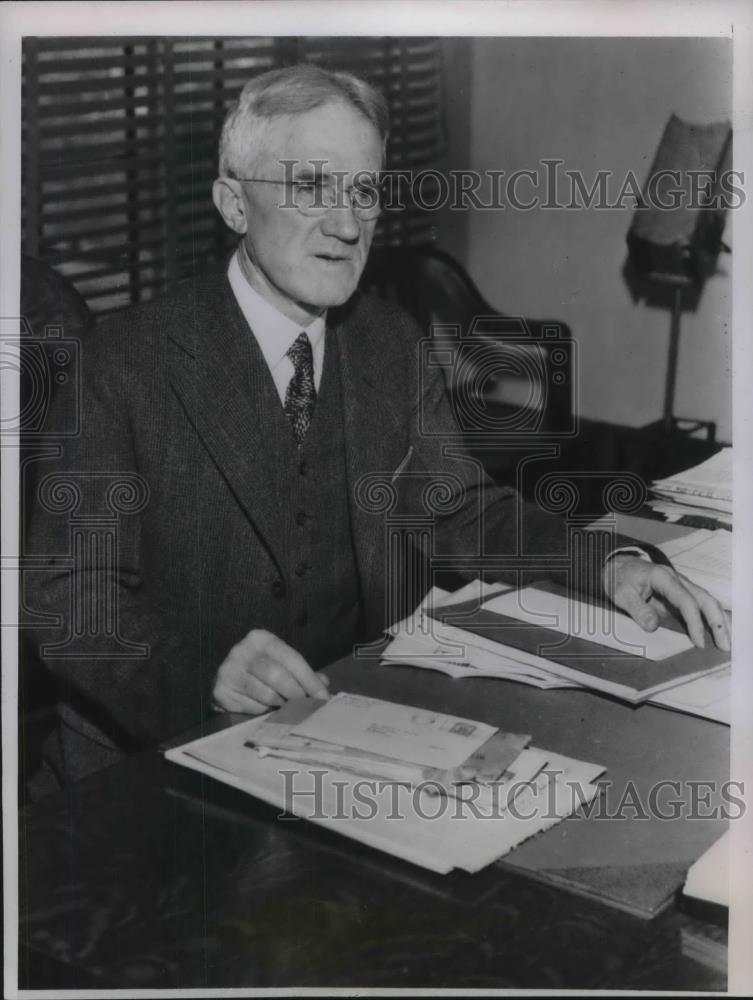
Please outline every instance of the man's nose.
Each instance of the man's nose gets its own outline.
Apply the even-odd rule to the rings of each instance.
[[[322,221],[321,228],[324,235],[336,237],[345,242],[354,243],[360,238],[360,223],[350,203],[346,202],[345,204],[334,206],[328,209]]]

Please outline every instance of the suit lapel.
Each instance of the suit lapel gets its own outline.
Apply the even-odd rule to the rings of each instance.
[[[197,283],[193,310],[189,315],[176,316],[170,331],[171,349],[170,382],[197,432],[279,569],[281,564],[273,550],[281,532],[274,493],[269,487],[268,463],[272,457],[265,436],[265,407],[269,402],[269,374],[263,362],[259,364],[254,354],[252,336],[224,274]]]
[[[378,483],[389,483],[391,472],[404,454],[407,423],[397,388],[389,382],[393,374],[384,353],[384,342],[368,324],[343,319],[334,322],[327,334],[335,341],[339,356],[342,384],[347,485],[353,541],[362,586],[369,590],[383,587],[385,570],[383,563],[385,518],[376,515],[381,511]],[[369,483],[374,483],[374,489],[368,490]],[[388,495],[382,490],[381,497]]]

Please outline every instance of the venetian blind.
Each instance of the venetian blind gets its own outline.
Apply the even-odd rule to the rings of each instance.
[[[441,106],[441,51],[437,39],[381,37],[351,38],[148,38],[142,37],[26,38],[23,45],[23,252],[42,259],[71,280],[96,313],[112,311],[152,297],[170,284],[224,255],[236,237],[227,230],[211,202],[211,185],[216,174],[217,142],[224,115],[247,79],[268,69],[305,60],[358,73],[380,88],[389,102],[392,125],[387,167],[395,170],[432,165],[443,146]],[[433,217],[424,209],[409,203],[404,210],[387,212],[381,220],[376,241],[385,244],[415,244],[430,240]]]

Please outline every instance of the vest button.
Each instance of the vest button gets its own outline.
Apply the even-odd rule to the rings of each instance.
[[[308,519],[308,516],[305,511],[300,511],[296,514],[295,521],[296,519],[296,524],[303,527]]]
[[[300,562],[295,568],[295,572],[296,576],[301,577],[305,576],[309,569],[308,564],[304,562]]]
[[[286,588],[284,582],[279,579],[273,581],[271,585],[271,591],[274,597],[280,599],[284,597],[286,592]]]
[[[306,460],[301,460],[299,464],[299,472],[301,476],[306,476],[308,472],[308,464]]]

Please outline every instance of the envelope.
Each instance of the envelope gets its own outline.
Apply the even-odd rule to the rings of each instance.
[[[352,747],[404,761],[433,767],[450,768],[459,766],[497,731],[495,727],[476,721],[358,695],[342,692],[332,697],[306,719],[291,729],[291,734]]]

